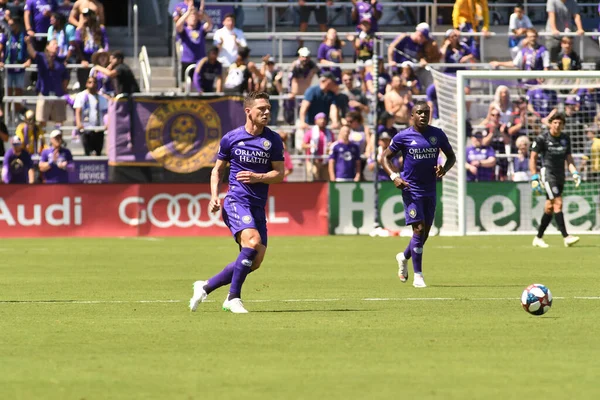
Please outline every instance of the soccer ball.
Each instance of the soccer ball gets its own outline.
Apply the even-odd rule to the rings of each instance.
[[[539,316],[548,312],[552,305],[552,295],[549,289],[545,286],[541,284],[532,284],[523,291],[521,298],[521,302],[524,310],[533,315]]]

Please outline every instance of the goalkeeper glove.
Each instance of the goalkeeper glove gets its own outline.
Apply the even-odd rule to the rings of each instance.
[[[542,184],[540,178],[539,174],[534,174],[531,178],[531,187],[534,194],[543,194]]]
[[[577,171],[573,173],[572,176],[576,188],[578,188],[580,186],[581,182],[581,177],[580,175]]]

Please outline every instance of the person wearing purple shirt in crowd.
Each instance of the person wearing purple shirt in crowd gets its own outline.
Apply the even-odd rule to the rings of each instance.
[[[84,87],[91,70],[88,66],[94,53],[100,50],[109,51],[109,45],[105,27],[99,24],[97,19],[94,13],[88,9],[84,9],[82,13],[84,25],[76,30],[74,40],[77,45],[80,61],[84,68],[77,69],[77,75],[80,87]]]
[[[22,30],[20,20],[16,18],[12,18],[7,21],[10,28],[10,34],[0,33],[0,66],[7,64],[23,64],[23,69],[7,69],[7,91],[9,96],[19,96],[23,95],[25,84],[25,69],[31,65],[31,60],[27,52],[27,46],[25,40],[25,34]],[[22,104],[14,103],[15,110],[19,112],[22,108]]]
[[[206,57],[199,61],[194,72],[193,79],[194,87],[201,93],[222,92],[222,76],[223,70],[222,65],[217,59],[219,50],[215,46],[209,50],[207,57]]]
[[[596,116],[596,109],[598,104],[600,104],[600,91],[595,88],[582,88],[577,91],[576,95],[579,105],[578,113],[582,121],[587,124],[593,123]]]
[[[390,177],[385,171],[382,166],[382,156],[384,151],[389,147],[392,137],[387,131],[383,131],[379,136],[377,151],[377,154],[379,166],[376,176],[379,182],[386,181],[391,181]],[[392,160],[392,164],[396,169],[400,170],[402,168],[400,157],[395,156]],[[368,166],[369,170],[373,171],[375,167],[375,156],[376,155],[372,154],[368,161]]]
[[[359,28],[359,32],[357,36],[349,35],[348,39],[353,42],[355,50],[356,61],[361,67],[365,65],[367,61],[372,60],[373,56],[375,41],[375,37],[373,33],[371,33],[371,24],[369,19],[364,19],[360,21]]]
[[[436,182],[446,174],[456,162],[456,156],[445,133],[440,129],[428,125],[430,118],[430,109],[425,101],[417,101],[412,110],[411,117],[411,126],[395,135],[390,146],[384,152],[382,158],[382,166],[397,188],[401,189],[404,203],[406,224],[412,225],[413,235],[408,247],[396,256],[399,268],[398,275],[401,281],[405,283],[408,278],[408,261],[412,256],[414,275],[413,286],[419,288],[426,287],[422,272],[422,266],[423,248],[434,220],[436,204]],[[400,174],[392,163],[393,158],[401,151],[403,158],[403,170]],[[447,159],[444,165],[438,165],[438,157],[441,149]]]
[[[103,49],[99,49],[92,57],[92,63],[94,66],[91,70],[89,76],[95,78],[98,86],[98,92],[101,94],[106,94],[110,96],[114,96],[115,90],[112,79],[108,76],[98,70],[97,66],[105,68],[109,65],[110,61],[110,53]]]
[[[27,48],[29,56],[32,58],[37,66],[39,76],[36,87],[39,94],[43,96],[56,96],[61,97],[65,94],[70,77],[69,73],[64,64],[57,59],[58,49],[57,41],[53,40],[49,42],[44,53],[36,52],[33,46],[31,37],[26,37]],[[38,100],[36,107],[36,120],[41,123],[45,123],[50,120],[60,123],[66,121],[66,103],[64,99],[52,100],[45,100],[43,97]]]
[[[392,78],[385,70],[383,59],[380,58],[378,61],[378,91],[377,96],[378,100],[377,105],[377,114],[385,111],[384,103],[384,99],[386,91],[387,86],[391,83]],[[368,93],[373,94],[375,90],[375,85],[373,79],[373,73],[369,70],[365,75],[364,80],[365,86]]]
[[[404,61],[400,66],[400,75],[406,87],[411,90],[412,94],[417,95],[421,93],[422,88],[417,76],[415,72],[416,66],[415,64],[409,61]]]
[[[467,181],[491,181],[495,180],[495,171],[496,159],[494,149],[490,146],[483,146],[483,134],[481,131],[477,131],[472,135],[471,140],[472,145],[466,148],[466,162],[465,167],[467,171]]]
[[[547,124],[547,119],[557,111],[555,111],[558,104],[558,98],[557,94],[554,90],[539,88],[535,89],[529,89],[526,94],[526,98],[528,103],[528,111],[542,118],[542,123]],[[543,83],[543,79],[538,79],[538,83]]]
[[[525,38],[522,42],[523,46],[512,61],[507,61],[503,62],[495,61],[490,62],[490,66],[493,68],[504,67],[511,68],[515,67],[521,70],[529,71],[534,70],[540,71],[543,70],[548,70],[550,67],[550,54],[545,47],[537,43],[538,37],[538,32],[534,29],[528,29]],[[535,79],[526,81],[529,84],[536,84]]]
[[[347,126],[342,126],[338,135],[338,140],[332,144],[331,150],[328,163],[329,177],[330,181],[335,182],[356,182],[360,181],[361,173],[360,174],[361,167],[360,150],[357,145],[349,141],[350,128]]]
[[[12,147],[9,148],[4,155],[2,167],[2,181],[7,184],[30,184],[34,183],[35,176],[34,175],[33,163],[30,155],[24,147],[22,141],[18,136],[14,136],[11,140]]]
[[[173,19],[175,23],[188,11],[190,7],[196,7],[199,11],[204,12],[205,6],[205,1],[203,0],[202,1],[186,0],[187,1],[180,2],[175,5],[172,15]]]
[[[43,150],[40,158],[39,169],[43,174],[44,182],[53,184],[60,183],[69,183],[69,176],[68,172],[69,168],[73,166],[73,158],[69,149],[63,147],[62,132],[59,130],[53,130],[50,135],[51,148]]]
[[[411,61],[419,64],[422,68],[428,63],[423,56],[425,43],[430,39],[429,32],[429,25],[425,23],[420,23],[416,28],[415,33],[399,35],[388,47],[388,63],[393,66],[403,63],[405,61]]]
[[[449,29],[446,33],[446,38],[440,50],[440,51],[443,56],[443,62],[446,63],[463,64],[475,62],[475,58],[471,51],[470,47],[465,43],[460,40],[460,31],[456,29]],[[466,69],[463,67],[447,67],[444,72],[448,74],[455,75],[457,70]]]
[[[55,0],[27,0],[24,7],[24,20],[27,32],[28,35],[33,36],[37,33],[47,33],[50,26],[50,20],[51,14],[56,8],[56,4]],[[45,47],[47,40],[44,38],[36,38],[36,51],[42,51]]]
[[[239,256],[219,273],[206,281],[196,281],[193,286],[194,290],[189,306],[191,311],[195,311],[200,303],[204,301],[211,292],[220,287],[231,284],[228,297],[223,304],[223,310],[235,313],[248,313],[241,300],[241,288],[248,274],[260,267],[265,254],[267,243],[267,231],[265,209],[268,196],[269,185],[283,182],[285,172],[283,143],[279,135],[267,127],[270,117],[270,106],[268,93],[260,92],[250,92],[244,100],[244,108],[246,116],[246,124],[227,133],[221,140],[217,159],[211,175],[211,198],[209,206],[212,213],[222,210],[223,221],[229,228],[240,248]],[[219,186],[228,163],[230,164],[228,191],[222,205],[219,190]]]
[[[208,15],[202,12],[201,21],[198,18],[199,14],[194,7],[190,7],[177,22],[175,28],[182,46],[181,63],[182,81],[185,82],[186,76],[186,70],[190,65],[194,65],[205,57],[205,38],[208,32],[212,31],[212,21]]]
[[[298,50],[298,58],[292,64],[291,71],[288,75],[288,91],[289,99],[284,101],[283,105],[284,109],[284,121],[289,124],[294,124],[296,118],[295,111],[297,107],[295,96],[303,95],[310,86],[314,76],[318,71],[318,67],[310,58],[310,49],[303,47]]]
[[[373,33],[377,32],[378,28],[378,22],[382,15],[383,5],[376,0],[352,0],[354,6],[352,10],[352,21],[358,21],[359,25],[361,21],[367,19],[370,23],[370,28],[369,33]],[[357,26],[357,32],[360,32],[361,30],[360,26]]]
[[[338,37],[337,32],[334,28],[330,28],[326,34],[325,40],[320,45],[318,49],[317,56],[318,61],[320,64],[333,65],[343,62],[342,49],[343,44]],[[321,67],[321,73],[330,72],[335,76],[338,83],[341,83],[341,67]]]
[[[65,17],[65,21],[68,21],[69,18],[74,6],[75,1],[71,0],[56,0],[57,4],[57,6],[55,9],[56,12]]]
[[[426,95],[427,103],[432,111],[431,114],[431,118],[430,123],[432,122],[431,121],[439,119],[439,115],[438,104],[437,94],[435,84],[431,83],[433,84],[429,85],[426,91]]]

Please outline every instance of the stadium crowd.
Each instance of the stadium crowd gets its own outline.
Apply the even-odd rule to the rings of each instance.
[[[438,43],[426,22],[417,23],[412,32],[398,35],[374,64],[373,57],[379,22],[386,11],[378,0],[353,0],[350,16],[354,24],[351,33],[343,35],[327,25],[327,16],[333,2],[323,1],[321,6],[309,6],[298,0],[299,31],[306,31],[312,14],[324,37],[315,54],[299,39],[296,59],[288,66],[279,66],[272,55],[254,57],[243,29],[244,20],[243,7],[237,6],[219,21],[212,20],[205,10],[205,1],[186,0],[174,3],[171,15],[178,42],[182,90],[188,77],[195,92],[241,94],[254,90],[264,90],[272,96],[272,123],[285,139],[289,154],[303,158],[308,180],[364,180],[376,174],[381,179],[389,179],[384,172],[374,171],[377,158],[399,130],[407,126],[415,99],[424,97],[432,108],[431,124],[441,124],[437,93],[428,70],[429,64],[444,63],[443,71],[450,75],[481,61],[480,38],[464,34],[478,31],[487,36],[490,31],[490,13],[486,0],[456,0],[452,13],[452,26]],[[28,109],[13,101],[14,109],[23,115],[23,129],[17,131],[25,150],[40,154],[46,147],[41,135],[47,122],[64,123],[66,108],[74,108],[77,127],[73,134],[81,139],[87,155],[102,152],[104,119],[109,99],[117,94],[135,92],[139,89],[120,52],[111,53],[103,24],[104,10],[97,0],[64,1],[58,8],[49,0],[26,1],[23,14],[25,26],[21,27],[18,4],[0,0],[0,14],[5,32],[0,41],[3,64],[23,64],[21,69],[4,69],[9,75],[8,96],[19,96],[25,91],[24,70],[30,64],[37,65],[38,77],[33,76],[35,91],[40,96],[33,119],[25,119]],[[600,174],[600,149],[597,89],[582,89],[565,93],[538,79],[509,87],[496,83],[493,99],[482,114],[469,102],[467,163],[465,167],[469,181],[527,180],[529,143],[548,126],[548,118],[559,111],[567,115],[566,129],[572,137],[574,153],[584,155],[581,162],[591,173]],[[581,58],[574,50],[572,37],[560,35],[565,32],[584,33],[576,0],[548,0],[545,32],[552,32],[542,44],[522,5],[517,5],[509,19],[508,62],[491,61],[487,68],[514,68],[524,70],[582,70]],[[78,63],[76,87],[67,88],[70,73],[64,65]],[[478,89],[465,87],[467,95]],[[0,135],[8,135],[0,124]],[[355,68],[342,68],[349,63]]]

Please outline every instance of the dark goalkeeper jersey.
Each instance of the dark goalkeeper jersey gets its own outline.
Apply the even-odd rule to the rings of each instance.
[[[546,168],[546,174],[551,176],[558,181],[565,181],[565,162],[567,155],[571,154],[571,141],[568,135],[561,133],[561,135],[557,137],[552,136],[549,132],[544,132],[537,137],[532,144],[531,150],[537,152],[541,158],[541,165]]]

